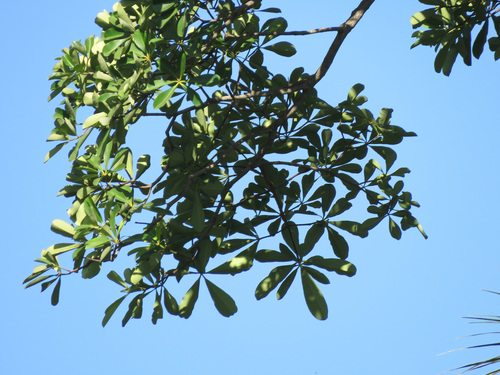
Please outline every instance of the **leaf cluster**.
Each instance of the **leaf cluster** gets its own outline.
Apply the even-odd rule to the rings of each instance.
[[[493,53],[496,61],[500,58],[500,18],[498,14],[500,7],[500,1],[494,0],[469,1],[463,0],[419,0],[421,3],[434,6],[412,15],[411,22],[414,28],[421,28],[414,32],[412,36],[417,39],[412,48],[419,45],[433,46],[437,52],[434,65],[436,72],[442,72],[448,77],[459,54],[466,65],[472,65],[472,55],[477,59],[482,55],[486,42]],[[487,36],[493,27],[493,36]]]
[[[307,307],[317,319],[326,319],[329,311],[317,283],[329,284],[328,272],[353,277],[357,268],[347,260],[350,251],[345,235],[364,237],[385,219],[392,237],[399,239],[403,230],[416,227],[426,236],[410,208],[418,206],[401,181],[409,169],[394,167],[397,155],[392,146],[415,134],[390,123],[392,110],[383,108],[377,118],[363,106],[366,101],[361,83],[354,86],[340,104],[333,106],[320,99],[314,87],[314,77],[298,67],[288,77],[270,72],[263,61],[268,52],[289,58],[296,52],[291,42],[273,40],[285,34],[288,25],[284,18],[265,16],[279,12],[276,8],[260,9],[260,1],[174,1],[128,0],[115,3],[112,12],[101,12],[95,21],[103,30],[100,38],[92,36],[65,49],[53,69],[50,99],[63,96],[54,116],[54,128],[48,140],[58,144],[46,155],[48,160],[67,145],[72,145],[67,156],[72,166],[60,194],[72,200],[68,221],[54,220],[52,230],[70,240],[44,249],[32,274],[25,281],[27,287],[41,283],[43,291],[56,281],[51,303],[58,304],[62,276],[79,273],[89,280],[122,255],[133,257],[134,266],[106,273],[109,279],[120,286],[124,295],[109,306],[102,321],[104,326],[127,296],[131,299],[121,324],[142,316],[145,297],[154,296],[152,323],[163,317],[163,311],[188,319],[196,303],[201,283],[205,284],[217,310],[226,317],[238,311],[234,299],[212,281],[220,275],[234,275],[251,269],[255,263],[279,263],[257,286],[255,296],[260,300],[277,288],[277,299],[283,298],[299,273]],[[164,120],[163,156],[157,161],[147,154],[135,157],[126,140],[130,127],[143,126],[141,119],[152,117]],[[357,222],[347,216],[356,203],[367,206],[368,217]],[[170,291],[172,284],[192,280],[179,303]],[[332,249],[317,247],[324,236]],[[82,109],[91,110],[92,114],[80,121]],[[60,264],[62,256],[70,265]]]

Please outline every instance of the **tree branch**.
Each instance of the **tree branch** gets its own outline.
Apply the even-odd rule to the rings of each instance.
[[[257,36],[281,36],[285,35],[296,36],[310,35],[318,33],[337,31],[339,31],[342,29],[339,27],[325,27],[321,28],[303,31],[299,31],[277,32],[262,32],[246,33],[239,35],[225,34],[226,38],[239,38]]]

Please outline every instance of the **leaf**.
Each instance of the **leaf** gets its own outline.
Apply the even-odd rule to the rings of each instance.
[[[64,142],[57,145],[48,152],[45,157],[44,162],[44,163],[48,161],[51,158],[67,144],[68,144],[68,142]]]
[[[292,260],[296,259],[290,257],[286,254],[273,250],[261,250],[256,253],[255,258],[257,260],[260,262],[283,262]]]
[[[67,243],[61,243],[59,244],[55,244],[49,247],[46,251],[50,253],[52,256],[56,256],[64,253],[73,249],[81,245],[78,243],[69,244]]]
[[[231,240],[227,240],[221,243],[219,247],[218,252],[220,254],[227,254],[235,251],[239,249],[253,241],[252,239],[233,239]]]
[[[177,86],[173,86],[157,95],[157,96],[154,101],[153,104],[154,109],[157,109],[163,107],[172,97],[175,91],[176,87]]]
[[[26,286],[25,284],[25,289],[26,289],[43,281],[51,277],[55,277],[52,275],[44,275],[46,276],[41,276],[36,278],[33,280],[28,277],[29,278],[25,279],[23,283],[25,283],[30,280],[32,280]]]
[[[347,241],[336,231],[332,228],[328,226],[327,228],[329,240],[335,255],[342,259],[346,259],[348,257],[348,253],[349,249]]]
[[[332,221],[334,222],[329,222],[329,223],[334,225],[339,228],[344,230],[354,235],[364,238],[368,236],[368,231],[359,223],[351,221]]]
[[[298,229],[295,223],[290,221],[291,222],[285,222],[282,226],[282,235],[285,241],[290,248],[295,252],[297,252],[298,248],[300,241],[299,243]]]
[[[446,53],[442,69],[442,71],[445,76],[449,76],[451,72],[453,66],[455,62],[458,55],[458,49],[453,47]]]
[[[61,278],[59,277],[58,281],[52,293],[51,298],[51,303],[54,307],[55,306],[57,305],[59,301],[59,297],[61,282]]]
[[[398,240],[401,239],[402,233],[400,227],[396,224],[392,218],[389,218],[389,230],[392,237]]]
[[[305,261],[304,264],[309,264],[325,269],[329,271],[336,272],[337,274],[349,276],[354,276],[356,272],[356,267],[351,263],[342,259],[326,258],[326,259],[320,256],[313,256]]]
[[[308,307],[311,313],[315,318],[319,320],[323,320],[327,319],[328,315],[328,308],[325,300],[320,290],[314,281],[304,268],[302,268],[301,273],[304,296]]]
[[[283,281],[278,289],[277,294],[277,299],[279,300],[283,298],[286,294],[290,287],[297,273],[298,269],[298,268],[288,275],[284,281]]]
[[[133,40],[136,45],[140,50],[146,54],[147,52],[145,36],[145,34],[138,29],[134,32],[133,36]]]
[[[191,219],[194,230],[199,233],[203,231],[205,227],[205,217],[200,197],[198,193],[195,193],[195,195],[193,201],[192,215]]]
[[[168,292],[166,288],[164,288],[163,291],[164,301],[164,305],[168,312],[172,315],[179,315],[179,307],[177,302],[173,296]]]
[[[179,305],[179,316],[186,319],[190,317],[192,313],[195,304],[198,298],[199,292],[200,280],[199,277],[192,286],[186,293],[181,301]]]
[[[322,222],[316,223],[312,225],[305,236],[304,243],[299,246],[299,253],[301,257],[302,257],[310,253],[314,247],[318,242],[322,236],[325,228]]]
[[[130,319],[131,318],[140,318],[142,315],[142,300],[144,297],[144,295],[137,295],[137,296],[133,298],[129,305],[128,311],[127,312],[122,320],[122,327],[124,327]]]
[[[483,25],[483,26],[477,35],[477,36],[473,44],[472,50],[475,58],[479,59],[483,51],[485,43],[486,43],[488,31],[488,24],[489,24],[488,20],[486,20]]]
[[[278,8],[268,8],[260,10],[261,12],[276,13],[281,13],[281,10]]]
[[[200,86],[211,86],[220,85],[221,81],[221,77],[217,74],[204,74],[199,76],[191,78],[189,81],[190,84],[192,84]]]
[[[100,271],[101,267],[101,263],[98,261],[91,260],[89,259],[86,263],[82,271],[82,277],[85,279],[90,279],[96,276]]]
[[[72,238],[75,234],[75,228],[71,225],[62,220],[58,219],[56,219],[52,222],[51,226],[51,230],[56,233],[62,235],[66,237]]]
[[[220,265],[208,272],[212,274],[230,274],[234,276],[235,274],[249,270],[253,264],[253,259],[252,252],[255,250],[246,249],[233,258]]]
[[[153,306],[152,321],[153,324],[156,324],[158,319],[162,319],[163,317],[163,309],[161,303],[161,296],[156,291],[156,296],[155,301]]]
[[[266,278],[263,279],[258,285],[255,292],[255,295],[258,301],[259,300],[265,297],[291,272],[295,265],[289,265],[285,266],[279,266],[273,269]]]
[[[110,239],[106,237],[99,236],[91,239],[85,242],[85,249],[98,248],[100,248],[106,245],[110,242]]]
[[[88,117],[84,122],[81,129],[85,129],[95,125],[95,124],[100,123],[103,125],[108,125],[110,121],[105,112],[99,112]]]
[[[186,31],[188,23],[187,20],[187,12],[184,12],[184,13],[177,24],[177,36],[181,38],[184,38]]]
[[[344,198],[341,198],[337,200],[337,201],[334,205],[329,212],[327,216],[328,218],[331,217],[339,215],[344,212],[348,210],[352,207],[352,205],[348,200]]]
[[[385,160],[386,166],[386,171],[387,173],[394,163],[397,157],[397,156],[396,152],[392,149],[388,147],[378,146],[372,146],[372,149],[376,152]],[[378,162],[377,164],[374,164],[377,168],[377,169],[381,170],[380,166],[379,165],[377,166]],[[373,160],[374,163],[377,161]]]
[[[231,296],[230,296],[224,291],[208,280],[206,278],[205,281],[212,299],[216,308],[222,316],[228,317],[232,315],[237,312],[237,307],[234,301]]]
[[[107,276],[110,280],[126,288],[128,287],[124,280],[114,271],[110,271]]]
[[[277,43],[269,46],[263,47],[265,49],[273,52],[277,54],[282,56],[289,57],[293,56],[296,52],[295,48],[291,43],[287,42],[279,42]]]
[[[355,98],[364,90],[365,86],[362,84],[358,83],[353,86],[348,93],[347,100],[350,102],[354,101]]]
[[[127,296],[123,296],[114,302],[105,310],[105,314],[104,317],[102,321],[102,326],[104,327],[110,319],[118,307],[123,301]]]
[[[135,179],[137,180],[150,166],[151,165],[150,160],[150,155],[146,154],[144,155],[142,155],[137,162],[137,167]]]
[[[330,284],[330,281],[327,276],[322,273],[319,271],[313,268],[305,266],[303,266],[302,269],[306,270],[307,273],[313,278],[317,281],[323,284]]]

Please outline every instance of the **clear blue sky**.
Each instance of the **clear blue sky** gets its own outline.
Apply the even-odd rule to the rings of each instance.
[[[480,289],[499,290],[498,228],[499,142],[498,96],[500,61],[495,63],[489,51],[470,68],[457,63],[450,78],[433,73],[433,51],[426,48],[410,50],[412,30],[409,21],[412,14],[426,6],[414,0],[399,1],[377,0],[344,44],[331,70],[319,86],[320,96],[334,104],[344,99],[350,87],[358,81],[366,85],[367,107],[377,114],[381,107],[395,108],[393,123],[419,134],[398,147],[398,163],[413,170],[405,184],[422,206],[415,213],[431,238],[424,240],[417,231],[405,232],[401,241],[392,240],[385,225],[363,240],[352,238],[350,260],[357,265],[358,273],[354,278],[332,277],[332,284],[322,288],[331,310],[327,321],[316,321],[309,313],[297,284],[281,302],[272,296],[258,303],[253,296],[255,286],[270,269],[265,267],[219,284],[235,297],[240,312],[228,319],[219,316],[206,293],[202,293],[192,317],[188,320],[167,316],[154,327],[148,315],[121,328],[121,309],[104,329],[101,322],[105,308],[119,296],[119,288],[107,280],[104,273],[89,281],[76,277],[64,279],[59,306],[51,307],[49,293],[40,294],[38,286],[25,291],[20,283],[30,273],[42,249],[59,240],[49,229],[52,219],[65,218],[70,202],[55,195],[65,182],[68,166],[63,154],[45,165],[42,160],[51,146],[44,142],[52,127],[52,115],[56,102],[46,103],[50,88],[47,78],[62,47],[99,31],[93,20],[98,12],[112,7],[113,0],[89,0],[82,2],[51,0],[40,2],[5,2],[2,7],[4,36],[1,40],[1,109],[0,188],[3,199],[0,227],[2,258],[0,268],[3,285],[2,306],[0,310],[0,374],[116,374],[327,375],[410,375],[437,374],[494,353],[487,351],[463,351],[437,356],[446,351],[481,342],[471,338],[455,339],[494,326],[469,326],[463,316],[475,314],[500,314],[500,298]],[[359,2],[267,0],[264,5],[281,7],[292,31],[339,25]],[[334,34],[290,38],[300,52],[292,59],[272,60],[287,73],[296,66],[316,69]]]

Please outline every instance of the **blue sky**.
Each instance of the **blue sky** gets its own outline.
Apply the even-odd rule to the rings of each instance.
[[[437,356],[450,350],[482,342],[471,338],[455,338],[491,328],[467,324],[463,316],[499,314],[499,297],[480,289],[500,290],[498,252],[498,178],[500,126],[498,118],[498,89],[500,63],[495,63],[489,51],[470,68],[457,63],[450,78],[434,73],[432,49],[422,48],[410,50],[412,29],[409,20],[412,14],[426,6],[414,0],[399,1],[377,0],[345,42],[329,73],[318,86],[319,95],[333,104],[343,101],[352,84],[364,83],[369,109],[376,114],[383,107],[394,108],[393,123],[419,134],[398,147],[398,164],[413,170],[404,183],[422,207],[414,212],[430,237],[425,241],[416,230],[405,232],[400,242],[391,238],[385,224],[364,239],[350,238],[350,260],[359,268],[354,278],[332,277],[330,286],[321,287],[331,309],[328,321],[317,321],[308,313],[299,284],[280,302],[272,296],[257,302],[253,296],[256,284],[271,270],[265,267],[219,283],[235,298],[240,312],[228,319],[218,314],[205,290],[190,320],[167,316],[154,327],[147,315],[121,328],[121,311],[102,329],[101,322],[105,308],[119,296],[119,289],[102,274],[95,279],[65,278],[58,307],[50,306],[50,293],[40,293],[38,286],[25,291],[20,283],[31,271],[41,250],[59,240],[49,229],[53,218],[65,218],[70,202],[55,195],[64,184],[68,166],[63,153],[46,164],[42,162],[51,145],[44,142],[52,128],[52,115],[57,101],[47,103],[49,88],[48,76],[61,49],[73,42],[99,32],[93,21],[98,12],[111,9],[113,1],[93,0],[77,3],[55,0],[42,2],[8,2],[3,5],[5,34],[1,40],[2,102],[0,188],[4,203],[0,223],[2,258],[0,269],[5,286],[0,316],[2,339],[0,354],[0,372],[8,374],[85,374],[92,373],[219,374],[226,375],[275,374],[408,375],[437,374],[495,353],[488,351],[463,351]],[[299,1],[269,0],[264,4],[281,8],[291,31],[339,25],[357,5],[357,1],[334,2],[325,0]],[[298,53],[293,59],[273,59],[269,65],[287,72],[300,65],[315,71],[334,34],[287,38],[297,46]]]

